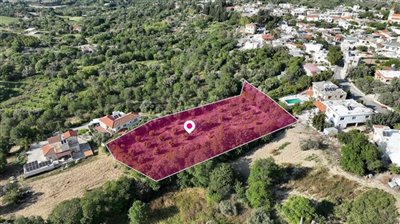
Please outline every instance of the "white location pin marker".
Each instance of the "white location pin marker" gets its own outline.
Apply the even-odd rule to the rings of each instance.
[[[194,131],[195,127],[195,123],[191,120],[189,120],[184,123],[184,128],[188,134],[190,134]]]

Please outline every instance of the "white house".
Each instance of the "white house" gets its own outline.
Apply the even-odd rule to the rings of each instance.
[[[374,133],[373,134],[373,139],[384,152],[386,156],[388,156],[391,161],[398,166],[400,166],[400,130],[392,129],[390,127],[382,125],[374,125],[373,128]]]
[[[255,34],[257,29],[257,25],[253,23],[249,23],[251,24],[247,24],[245,27],[245,33],[248,34]]]
[[[383,83],[388,84],[395,78],[400,78],[400,71],[392,70],[376,70],[375,74],[375,78]]]
[[[346,99],[347,93],[336,85],[329,81],[324,81],[320,82],[313,82],[312,86],[312,90],[313,96],[315,99],[322,100],[342,100]]]
[[[356,126],[360,123],[365,123],[370,117],[373,113],[372,109],[368,108],[352,99],[345,100],[332,100],[322,101],[322,103],[325,107],[326,121],[331,125],[335,127],[340,129],[345,128],[350,124],[355,124]]]
[[[116,133],[121,130],[127,128],[136,123],[139,122],[140,118],[139,114],[133,113],[131,112],[126,114],[122,112],[116,111],[115,111],[110,115],[108,115],[101,118],[99,118],[99,121],[100,127],[113,134]]]

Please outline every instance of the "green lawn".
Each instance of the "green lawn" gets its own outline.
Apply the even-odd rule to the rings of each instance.
[[[62,18],[67,19],[74,22],[78,23],[82,21],[83,17],[75,16],[59,16]]]
[[[12,17],[0,16],[0,25],[7,25],[14,22],[18,21],[18,18]]]

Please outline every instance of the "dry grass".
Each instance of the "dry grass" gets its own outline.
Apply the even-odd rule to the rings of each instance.
[[[301,192],[305,192],[311,195],[316,198],[321,199],[327,198],[335,201],[340,200],[345,200],[353,198],[364,190],[358,182],[352,181],[347,179],[342,176],[334,175],[330,174],[328,170],[321,168],[312,171],[302,178],[297,180],[289,181],[289,187],[293,188]]]
[[[36,196],[36,198],[31,200],[29,203],[24,203],[17,208],[16,211],[10,212],[5,212],[5,216],[19,215],[26,216],[38,215],[46,218],[53,208],[62,201],[82,196],[86,191],[102,185],[107,181],[117,179],[124,174],[122,172],[118,167],[117,161],[116,163],[111,156],[100,155],[93,157],[87,162],[83,161],[82,163],[62,171],[58,170],[25,180],[20,183],[24,186],[31,188]]]
[[[194,223],[205,223],[211,220],[217,221],[217,223],[244,223],[250,212],[248,208],[241,208],[239,216],[225,216],[220,213],[219,212],[217,203],[210,202],[207,198],[207,190],[200,188],[190,188],[175,192],[169,193],[155,200],[150,203],[151,213],[151,219],[149,223],[171,224]]]

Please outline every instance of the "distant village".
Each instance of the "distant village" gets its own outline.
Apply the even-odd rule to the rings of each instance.
[[[283,20],[272,33],[264,28],[264,24],[249,23],[240,29],[241,35],[237,47],[241,50],[247,50],[270,46],[276,47],[283,46],[288,48],[291,55],[306,58],[302,68],[308,76],[313,77],[326,70],[331,70],[335,79],[342,81],[337,84],[330,81],[313,82],[309,89],[296,95],[285,96],[280,99],[281,103],[289,107],[306,102],[312,101],[315,107],[311,116],[324,112],[328,127],[323,130],[323,134],[328,136],[343,131],[349,130],[366,123],[372,115],[383,112],[394,111],[394,109],[379,102],[376,96],[367,96],[350,81],[345,78],[349,69],[363,63],[368,64],[375,63],[374,58],[400,59],[400,14],[396,14],[393,8],[389,9],[390,13],[386,17],[379,11],[370,8],[369,13],[374,15],[374,19],[361,17],[366,11],[358,5],[350,6],[339,6],[333,9],[322,10],[291,4],[265,4],[259,3],[229,6],[226,10],[239,12],[245,16],[255,16],[262,10],[266,10],[273,16],[281,17],[288,15],[296,18],[296,23]],[[374,125],[370,134],[370,141],[376,143],[383,152],[383,156],[394,164],[400,167],[400,130],[394,129],[384,125]],[[400,68],[393,66],[380,68],[375,71],[374,79],[388,85],[392,80],[400,78]],[[328,59],[328,50],[318,39],[326,41],[329,45],[338,46],[343,54],[343,66],[337,66],[330,63]],[[388,184],[393,188],[398,188],[400,184],[400,178],[395,178]],[[370,25],[374,23],[386,24],[385,29],[378,29]],[[349,91],[344,91],[343,86],[348,87]],[[321,26],[322,22],[331,26]]]
[[[245,16],[251,17],[258,14],[260,10],[266,10],[273,16],[281,17],[288,15],[296,18],[296,24],[283,20],[273,32],[264,28],[264,24],[248,23],[239,29],[240,37],[238,41],[237,48],[244,51],[269,46],[277,47],[281,46],[287,48],[292,56],[305,58],[303,69],[308,76],[313,77],[325,71],[332,71],[335,79],[345,81],[339,84],[328,81],[313,82],[309,89],[301,93],[282,97],[279,102],[289,107],[311,101],[315,107],[310,116],[320,113],[324,113],[328,127],[323,130],[321,134],[330,135],[365,123],[374,114],[395,109],[379,102],[376,97],[367,97],[350,81],[346,80],[346,75],[349,69],[362,63],[374,63],[373,57],[395,58],[400,59],[400,25],[400,16],[392,8],[387,18],[378,11],[370,9],[370,13],[374,14],[374,19],[360,17],[366,11],[358,5],[350,6],[339,6],[333,9],[323,10],[290,4],[264,4],[258,3],[228,6],[225,10],[238,12]],[[28,177],[76,162],[83,158],[92,156],[93,152],[89,144],[93,133],[101,133],[109,135],[120,134],[140,121],[140,114],[120,112],[116,111],[109,115],[93,120],[83,128],[76,128],[62,133],[58,133],[42,142],[32,144],[28,156],[27,162],[24,166],[24,176]],[[400,167],[400,131],[381,125],[375,125],[370,139],[380,147],[390,161]],[[385,84],[389,83],[396,78],[400,78],[400,70],[394,66],[379,69],[375,73],[375,79]],[[325,41],[330,45],[339,47],[343,54],[343,66],[332,65],[328,59],[328,50],[318,39]],[[96,49],[96,45],[83,45],[79,47],[83,53],[93,53]],[[377,29],[369,25],[373,22],[387,24],[386,29]],[[78,25],[74,25],[71,30],[80,34],[82,28]],[[353,97],[358,94],[363,97],[361,101]],[[350,92],[344,90],[343,86],[350,87]],[[400,178],[398,182],[392,185],[400,186]],[[330,23],[326,28],[321,23]],[[36,30],[27,30],[31,35]],[[376,107],[372,109],[371,104]]]

